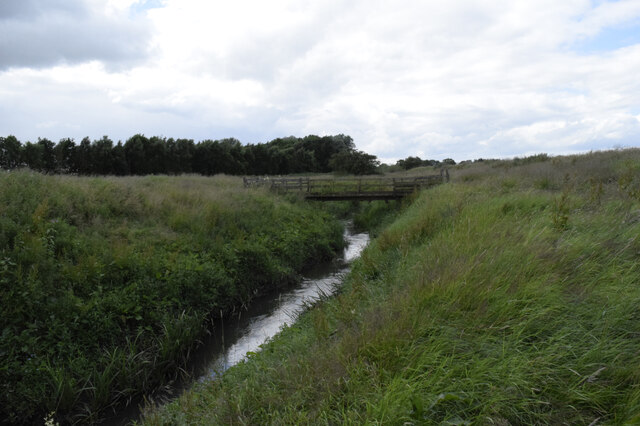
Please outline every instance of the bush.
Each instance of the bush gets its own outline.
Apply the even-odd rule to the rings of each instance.
[[[91,178],[48,176],[22,171],[0,175],[0,361],[0,417],[10,422],[29,422],[55,410],[58,420],[68,422],[76,416],[95,415],[95,411],[162,383],[165,377],[175,375],[190,349],[206,329],[208,319],[247,303],[254,296],[294,281],[304,266],[333,256],[342,246],[342,226],[327,214],[304,203],[293,204],[263,192],[244,190],[240,179],[195,177]]]

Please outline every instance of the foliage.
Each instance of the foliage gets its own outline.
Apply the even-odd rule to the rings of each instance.
[[[397,161],[395,165],[405,170],[407,170],[419,167],[426,167],[431,166],[436,167],[440,167],[444,165],[454,165],[457,163],[452,159],[448,158],[442,161],[434,160],[423,160],[417,156],[411,156]]]
[[[354,150],[350,151],[342,151],[334,154],[329,162],[331,169],[338,172],[355,175],[364,175],[376,173],[376,169],[380,164],[376,156],[368,154],[361,151]]]
[[[0,169],[11,169],[15,168],[19,166],[21,161],[20,158],[21,145],[15,136],[10,136],[6,137],[0,137]]]
[[[640,377],[638,373],[640,280],[637,258],[640,247],[640,218],[634,171],[640,164],[640,150],[624,150],[550,159],[496,168],[490,162],[478,162],[452,173],[453,182],[423,192],[370,246],[355,264],[339,297],[315,306],[245,363],[233,367],[220,379],[201,384],[170,405],[147,413],[145,424],[597,424],[636,424],[640,419]],[[535,184],[544,175],[551,184],[541,189]]]
[[[98,410],[153,387],[176,374],[212,318],[246,304],[255,295],[292,282],[306,265],[332,257],[342,244],[341,225],[328,215],[303,203],[291,204],[266,192],[243,190],[240,178],[173,177],[87,178],[43,175],[24,171],[0,173],[0,390],[0,418],[3,422],[30,423],[52,412],[62,423],[95,421]],[[100,143],[107,148],[110,143],[106,138]]]
[[[55,144],[47,139],[39,139],[37,143],[26,142],[23,146],[14,136],[0,137],[0,169],[10,170],[23,167],[46,173],[70,173],[84,175],[132,175],[196,173],[208,176],[218,174],[239,175],[243,174],[258,175],[278,175],[294,173],[325,173],[335,171],[353,170],[359,174],[371,172],[376,164],[375,157],[356,150],[352,138],[342,134],[322,137],[311,135],[301,138],[292,137],[275,139],[267,143],[242,145],[237,139],[207,140],[196,143],[190,139],[177,139],[154,136],[150,138],[140,134],[136,134],[123,143],[115,143],[106,136],[93,141],[85,137],[77,146],[73,139],[65,138]],[[330,161],[337,155],[343,155],[349,161],[336,163],[339,169]]]

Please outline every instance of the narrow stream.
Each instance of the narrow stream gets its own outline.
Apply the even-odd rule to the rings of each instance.
[[[204,381],[220,374],[229,368],[245,359],[247,353],[259,351],[261,345],[274,336],[287,324],[292,324],[306,305],[324,296],[335,294],[352,261],[358,257],[369,242],[369,235],[365,233],[354,233],[350,224],[346,223],[344,237],[347,245],[342,254],[333,261],[318,265],[305,273],[304,279],[298,285],[265,295],[254,299],[248,308],[238,314],[219,322],[192,357],[189,366],[190,378],[181,383],[174,383],[154,399],[158,400],[169,401],[190,387],[194,381]],[[105,421],[104,425],[124,425],[139,419],[140,411],[135,403]]]
[[[369,236],[365,233],[354,234],[348,225],[344,233],[347,246],[341,256],[331,262],[320,265],[307,272],[303,280],[298,286],[254,300],[248,310],[241,313],[239,317],[232,318],[212,332],[211,342],[207,342],[211,349],[210,362],[200,380],[217,375],[244,359],[247,353],[257,351],[263,343],[276,334],[284,325],[293,323],[306,304],[317,300],[323,296],[335,293],[344,275],[348,271],[350,262],[357,258],[369,241]]]

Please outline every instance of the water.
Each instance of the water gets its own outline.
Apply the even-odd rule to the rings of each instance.
[[[293,288],[255,300],[247,311],[219,326],[212,336],[212,342],[207,342],[218,355],[213,355],[208,359],[214,359],[207,367],[207,371],[201,376],[200,380],[214,376],[243,360],[248,352],[255,352],[259,350],[261,345],[280,331],[283,326],[293,323],[306,304],[312,303],[325,296],[333,294],[338,288],[344,275],[348,271],[350,262],[357,258],[369,241],[369,235],[364,233],[354,234],[348,228],[345,232],[345,239],[348,245],[341,256],[330,263],[320,265],[307,273],[301,284]]]
[[[277,334],[285,325],[293,323],[306,305],[328,295],[334,294],[338,289],[353,260],[357,258],[369,242],[369,235],[365,233],[354,233],[348,223],[344,235],[347,246],[341,255],[332,261],[317,266],[308,271],[300,284],[293,287],[259,297],[253,300],[247,310],[242,311],[238,314],[219,322],[191,358],[187,377],[180,382],[169,384],[158,394],[151,398],[157,401],[168,402],[190,387],[193,382],[209,380],[246,358],[248,352],[258,352],[262,344]],[[140,417],[139,403],[134,403],[106,421],[105,425],[124,425]]]

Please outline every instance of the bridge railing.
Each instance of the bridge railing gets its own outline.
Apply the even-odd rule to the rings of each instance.
[[[244,177],[244,187],[267,187],[278,193],[299,192],[306,194],[305,196],[332,195],[344,195],[391,194],[401,196],[412,192],[418,189],[433,186],[448,181],[449,175],[447,170],[443,169],[440,174],[414,177],[391,178],[387,177],[339,178],[277,177]]]

